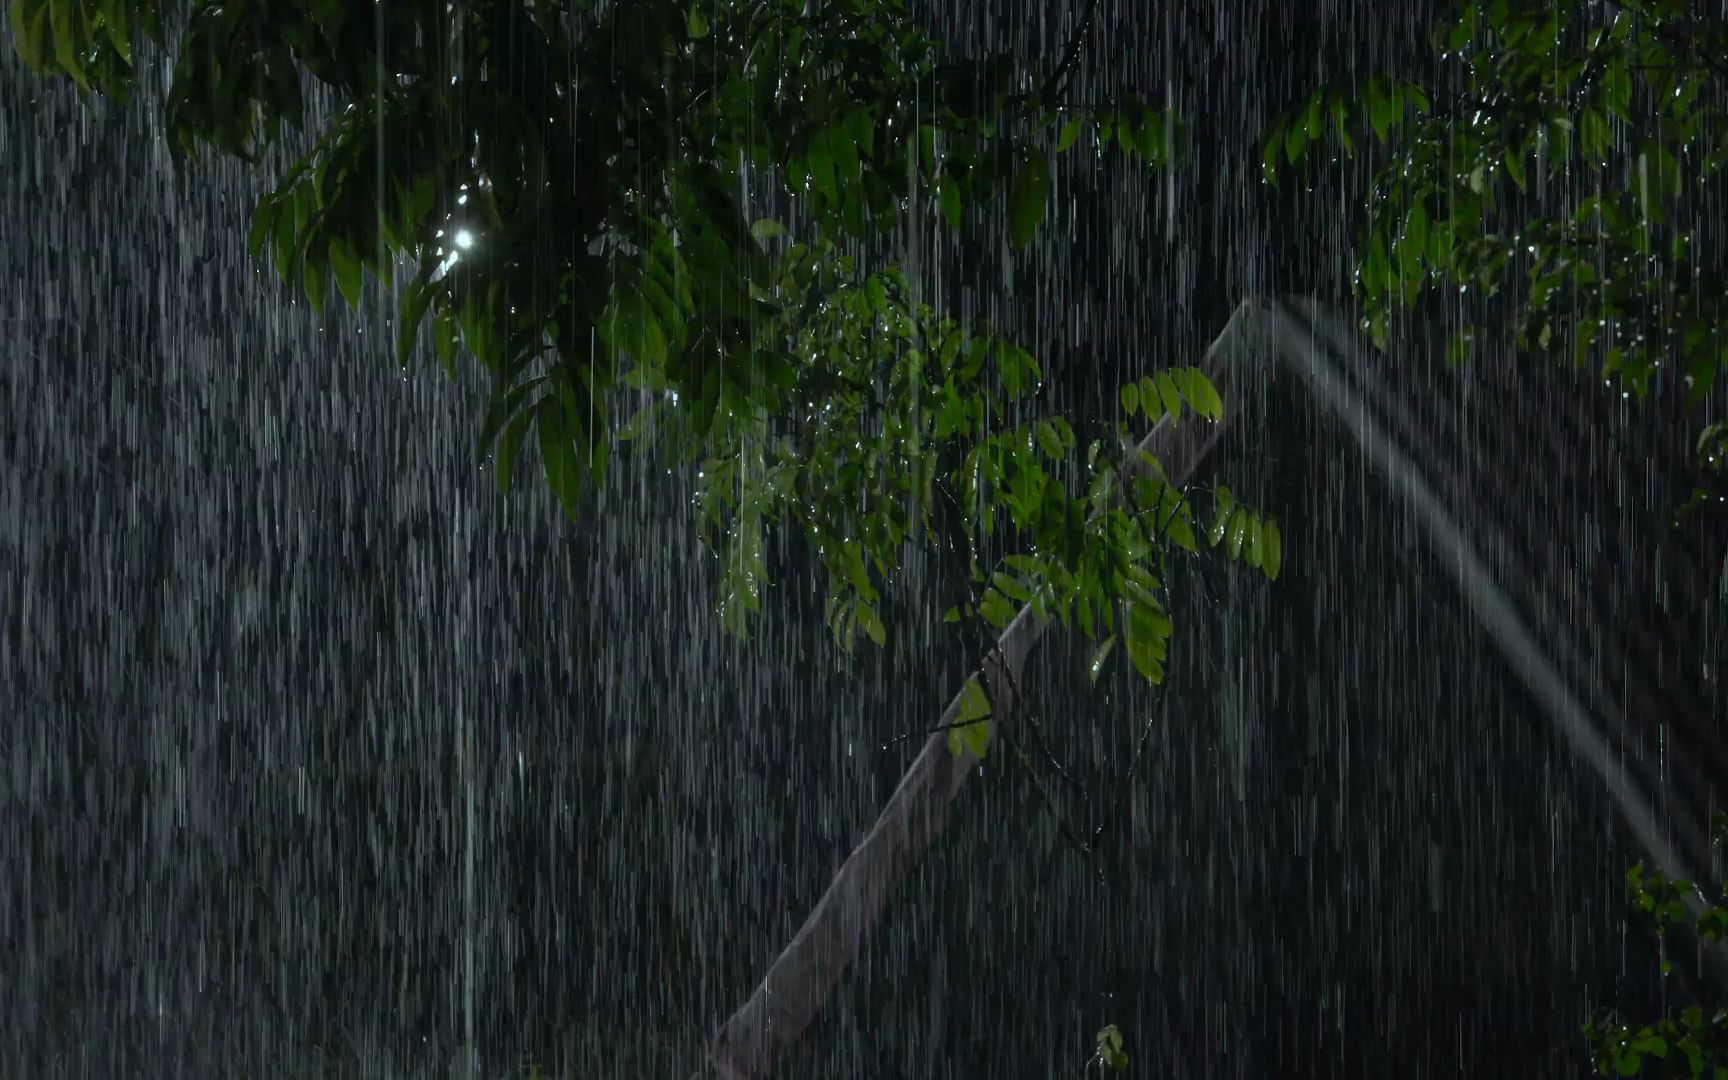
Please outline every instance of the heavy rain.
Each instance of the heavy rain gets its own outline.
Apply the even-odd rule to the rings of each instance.
[[[1728,1076],[1728,915],[1712,820],[1728,806],[1728,426],[1715,373],[1728,364],[1728,7],[1719,0],[1026,0],[391,0],[387,4],[9,0],[0,89],[0,1077],[1085,1078]]]

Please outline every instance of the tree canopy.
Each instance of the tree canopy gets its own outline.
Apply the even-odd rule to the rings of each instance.
[[[1160,680],[1172,627],[1161,590],[1168,551],[1196,548],[1197,536],[1275,577],[1283,560],[1278,526],[1219,490],[1207,521],[1157,465],[1122,491],[1114,480],[1136,451],[1126,420],[1220,416],[1222,400],[1198,368],[1173,369],[1122,387],[1123,425],[1084,446],[1066,419],[1038,407],[1039,360],[985,326],[961,326],[918,300],[918,284],[892,263],[861,273],[858,253],[922,213],[960,229],[983,210],[1004,215],[1014,245],[1033,242],[1050,198],[1050,156],[1083,147],[1162,166],[1180,151],[1180,124],[1129,93],[1093,109],[1056,105],[1076,62],[1079,38],[1038,77],[1017,57],[952,58],[893,0],[580,3],[410,3],[363,10],[329,0],[251,5],[16,0],[10,10],[17,46],[30,65],[111,97],[131,91],[134,47],[163,48],[174,64],[164,123],[184,159],[209,150],[253,162],[314,118],[328,118],[253,215],[249,246],[321,310],[331,282],[350,305],[402,269],[396,353],[404,364],[426,343],[452,373],[470,355],[493,387],[478,443],[507,490],[522,447],[532,434],[547,482],[574,519],[586,481],[602,472],[615,435],[700,467],[699,521],[725,561],[721,618],[741,632],[765,585],[764,528],[794,526],[819,553],[830,583],[829,622],[844,642],[885,639],[877,592],[911,543],[934,551],[971,587],[947,606],[947,619],[1003,627],[1023,602],[1095,638],[1100,669],[1119,643],[1142,676]],[[754,220],[755,191],[774,190],[788,213]],[[967,732],[981,754],[986,725]]]
[[[1592,366],[1641,400],[1658,386],[1698,410],[1711,401],[1728,358],[1722,241],[1720,235],[1728,160],[1728,25],[1695,15],[1683,0],[1638,0],[1616,4],[1561,4],[1468,0],[1432,30],[1438,77],[1417,79],[1389,72],[1355,86],[1326,83],[1284,113],[1264,138],[1264,167],[1268,179],[1315,166],[1319,159],[1353,154],[1371,136],[1380,144],[1361,222],[1354,286],[1367,330],[1384,345],[1398,315],[1428,292],[1451,290],[1469,315],[1452,342],[1453,360],[1465,360],[1480,329],[1509,314],[1517,349],[1528,355]],[[1722,498],[1728,467],[1728,427],[1719,416],[1698,424],[1697,448],[1705,477],[1688,506]]]

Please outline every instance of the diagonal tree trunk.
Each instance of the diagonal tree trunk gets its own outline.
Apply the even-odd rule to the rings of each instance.
[[[801,1037],[858,953],[867,934],[891,895],[947,822],[953,802],[977,759],[965,752],[956,757],[948,750],[946,732],[938,729],[927,740],[871,830],[850,855],[802,927],[745,1003],[727,1020],[709,1047],[709,1062],[726,1080],[758,1080],[768,1075],[773,1063]],[[1258,357],[1263,304],[1251,299],[1238,308],[1199,364],[1225,401],[1223,423],[1194,420],[1178,426],[1162,419],[1139,445],[1160,459],[1172,484],[1184,484],[1238,412],[1230,375]],[[1027,657],[1042,635],[1045,625],[1026,607],[1010,623],[980,667],[995,713],[1005,717],[1011,710]],[[958,692],[942,715],[938,728],[956,723],[961,699]]]

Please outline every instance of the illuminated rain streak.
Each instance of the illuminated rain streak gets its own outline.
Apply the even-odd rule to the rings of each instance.
[[[81,109],[70,87],[29,77],[5,39],[0,71],[7,358],[0,381],[0,1024],[0,1061],[28,1075],[428,1075],[479,1061],[491,1077],[531,1054],[557,1076],[682,1076],[790,940],[914,760],[923,732],[970,665],[925,599],[941,575],[915,558],[889,589],[890,645],[847,661],[827,638],[809,549],[771,544],[772,590],[748,646],[723,641],[713,609],[716,572],[689,515],[696,472],[617,454],[580,527],[565,522],[527,461],[507,502],[472,460],[482,389],[422,363],[405,379],[392,369],[383,294],[323,318],[244,257],[245,220],[264,182],[241,168],[204,164],[176,180],[151,107]],[[1426,533],[1326,409],[1281,384],[1253,382],[1211,473],[1281,516],[1290,553],[1278,584],[1208,564],[1186,579],[1165,691],[1085,679],[1079,643],[1053,632],[1028,660],[1029,699],[1063,760],[1094,790],[1151,730],[1140,783],[1109,815],[1105,882],[1060,840],[1023,778],[987,758],[930,854],[911,871],[780,1076],[1074,1076],[1104,1022],[1125,1031],[1135,1076],[1546,1075],[1542,1059],[1639,959],[1637,937],[1621,938],[1622,874],[1637,857],[1603,784],[1565,745],[1447,576],[1421,559]],[[958,315],[993,318],[1044,360],[1050,407],[1080,422],[1112,419],[1123,379],[1194,359],[1244,296],[1313,291],[1335,301],[1350,252],[1349,166],[1322,175],[1312,191],[1271,192],[1259,179],[1258,130],[1315,79],[1398,64],[1423,31],[1418,7],[1264,4],[1173,6],[1106,1],[1075,94],[1127,85],[1175,100],[1199,140],[1193,162],[1164,175],[1077,153],[1059,167],[1042,244],[1014,256],[993,232],[960,243],[930,218],[904,241],[926,297]],[[1458,527],[1507,532],[1582,643],[1560,678],[1587,700],[1585,670],[1636,726],[1658,713],[1637,635],[1692,626],[1684,659],[1705,671],[1707,720],[1722,716],[1719,640],[1684,567],[1649,526],[1668,496],[1637,463],[1595,483],[1617,440],[1552,417],[1574,399],[1556,376],[1497,397],[1508,355],[1454,377],[1419,343],[1388,360],[1385,383],[1429,411],[1436,455],[1470,467],[1442,497],[1480,499]],[[1083,5],[941,4],[931,20],[956,47],[1052,57]],[[1591,463],[1501,499],[1505,475],[1563,452]],[[1685,744],[1621,764],[1636,791],[1687,765]],[[442,260],[490,250],[462,191]]]

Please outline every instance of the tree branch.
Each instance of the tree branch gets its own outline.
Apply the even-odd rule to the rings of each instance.
[[[945,826],[960,788],[977,759],[969,753],[950,754],[944,733],[929,736],[870,832],[850,854],[802,927],[772,964],[762,982],[722,1026],[709,1047],[709,1061],[725,1080],[760,1080],[807,1029],[862,946],[863,940],[893,892]],[[1227,404],[1226,423],[1158,424],[1140,445],[1164,462],[1171,483],[1182,485],[1216,444],[1236,409],[1230,370],[1259,349],[1262,304],[1251,300],[1239,308],[1200,364]],[[1012,687],[1045,627],[1027,606],[1009,624],[979,668],[991,684],[993,710],[1007,715],[1014,703]],[[954,696],[940,723],[955,724],[963,696]],[[1131,483],[1137,463],[1131,463],[1124,480]]]
[[[1078,61],[1079,51],[1089,33],[1097,5],[1097,0],[1090,0],[1060,62],[1037,93],[1037,102],[1047,103],[1058,93],[1065,89]]]

